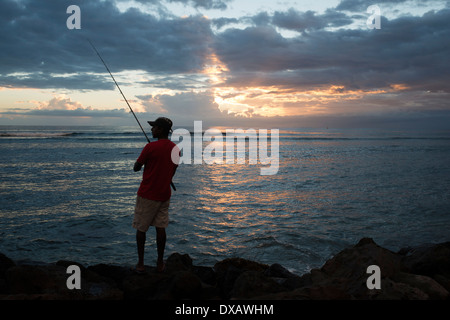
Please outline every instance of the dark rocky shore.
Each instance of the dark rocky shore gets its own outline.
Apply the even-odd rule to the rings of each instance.
[[[265,300],[450,300],[450,242],[403,249],[395,253],[379,246],[371,239],[363,238],[354,246],[341,251],[328,261],[319,269],[314,269],[302,276],[294,275],[279,264],[267,265],[239,258],[230,258],[216,263],[213,267],[195,266],[188,255],[175,253],[167,258],[165,273],[157,273],[154,267],[147,267],[146,274],[135,274],[129,268],[110,264],[101,264],[85,267],[73,261],[59,261],[54,264],[19,264],[0,253],[0,299],[25,300],[132,300],[136,299],[169,300],[181,299],[204,300],[254,299]],[[81,272],[81,289],[67,289],[66,281],[72,275],[66,271],[69,265],[79,265]],[[381,289],[368,289],[367,280],[373,274],[366,272],[369,265],[377,265],[380,269]]]

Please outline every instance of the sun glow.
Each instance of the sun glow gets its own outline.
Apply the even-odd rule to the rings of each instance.
[[[227,81],[230,76],[228,67],[220,59],[215,53],[211,53],[208,58],[203,70],[202,74],[208,77],[215,102],[221,111],[231,115],[250,118],[254,116],[260,116],[267,117],[280,116],[317,115],[330,113],[331,105],[348,101],[354,101],[362,99],[368,96],[396,92],[409,89],[407,85],[401,84],[392,84],[384,88],[370,89],[365,90],[349,88],[338,84],[322,85],[311,88],[296,88],[285,86],[272,85],[272,86],[245,85],[239,86],[228,86]]]
[[[211,53],[208,58],[206,63],[203,69],[202,73],[208,76],[212,85],[217,85],[225,82],[226,81],[226,77],[225,73],[229,71],[228,67],[223,63],[215,53]]]
[[[308,115],[329,113],[328,105],[334,102],[340,102],[361,99],[367,95],[386,93],[386,90],[347,90],[344,86],[332,85],[309,90],[294,90],[290,88],[286,88],[274,86],[266,87],[244,87],[240,88],[232,87],[218,87],[214,88],[215,100],[221,110],[226,110],[229,114],[233,114],[246,117],[257,115],[266,117],[279,116]]]

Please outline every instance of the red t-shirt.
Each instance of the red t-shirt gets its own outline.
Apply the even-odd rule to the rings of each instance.
[[[174,147],[178,148],[175,143],[167,139],[162,139],[147,144],[142,151],[137,161],[144,166],[143,178],[137,193],[140,197],[157,201],[165,201],[170,199],[171,195],[171,191],[170,184],[177,166],[172,160],[172,151]]]

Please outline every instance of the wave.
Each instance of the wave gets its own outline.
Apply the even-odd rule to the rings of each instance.
[[[62,137],[75,135],[78,133],[64,133],[44,132],[15,132],[13,133],[0,133],[0,137],[19,138],[45,138],[58,137]]]
[[[40,131],[38,127],[23,129],[9,129],[3,128],[7,130],[0,130],[0,138],[9,139],[68,139],[91,140],[141,139],[145,135],[140,131],[131,129],[120,130],[116,130],[109,128],[105,130],[98,128],[91,128],[87,129],[78,127],[70,129],[61,127],[55,130],[44,128]],[[373,135],[362,133],[364,132],[347,134],[320,132],[304,132],[280,131],[279,136],[279,141],[327,141],[331,142],[336,141],[385,141],[408,140],[450,140],[450,136],[446,133],[440,135],[439,133],[426,135],[417,134],[405,135],[398,135],[386,133],[375,134]],[[198,132],[187,131],[186,135],[192,138],[202,138]],[[270,140],[273,136],[269,132],[266,138]],[[244,135],[246,141],[253,138],[246,135]],[[226,138],[226,132],[222,131],[222,136]],[[151,138],[151,133],[147,131],[147,135]],[[255,138],[259,138],[257,130]]]
[[[40,132],[19,132],[0,132],[0,138],[57,138],[66,138],[71,137],[83,139],[93,140],[97,140],[113,139],[138,136],[142,136],[142,133],[136,132],[48,132],[44,131]]]
[[[75,138],[79,140],[118,140],[145,137],[140,133],[91,133],[74,132],[70,133],[0,133],[0,138],[14,138],[18,139],[22,138],[31,139],[38,139]],[[290,137],[280,136],[279,141],[326,141],[330,142],[337,141],[387,141],[410,140],[450,140],[450,137]],[[246,141],[251,139],[248,137],[244,137]],[[271,140],[270,136],[266,139]],[[193,139],[194,135],[190,135]]]
[[[280,137],[280,140],[303,141],[301,140],[308,141],[374,141],[405,140],[450,140],[450,137]]]

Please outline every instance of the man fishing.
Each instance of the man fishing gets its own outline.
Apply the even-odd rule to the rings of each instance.
[[[143,178],[137,193],[137,195],[134,218],[132,225],[137,230],[136,235],[136,239],[138,255],[138,262],[135,268],[136,273],[141,273],[145,272],[144,263],[144,250],[146,238],[146,233],[150,226],[154,226],[156,230],[157,257],[157,272],[163,272],[165,267],[163,259],[166,241],[166,230],[169,220],[169,206],[171,194],[171,182],[178,165],[177,156],[179,156],[179,150],[175,143],[168,139],[169,132],[171,132],[172,122],[169,118],[160,117],[154,121],[149,121],[153,137],[158,139],[157,141],[148,143],[142,151],[134,166],[134,171],[137,172],[144,166]],[[174,159],[171,158],[174,153]]]
[[[134,171],[137,172],[144,166],[143,178],[138,191],[133,222],[133,227],[137,229],[136,238],[138,254],[138,263],[134,269],[137,273],[144,273],[144,249],[146,237],[146,233],[150,226],[155,226],[156,230],[157,251],[158,255],[157,264],[157,271],[162,272],[164,269],[164,263],[163,259],[166,239],[165,229],[168,225],[168,211],[171,194],[170,185],[175,191],[176,189],[172,182],[172,178],[177,168],[180,156],[180,151],[176,145],[167,138],[172,129],[172,121],[162,116],[154,121],[148,121],[152,128],[153,137],[159,140],[151,143],[129,103],[106,63],[103,59],[98,51],[90,40],[88,40],[90,44],[100,59],[107,70],[140,127],[148,142],[142,151],[134,166]]]

